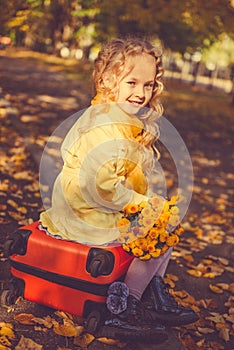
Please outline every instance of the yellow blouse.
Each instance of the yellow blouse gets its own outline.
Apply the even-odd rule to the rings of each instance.
[[[99,245],[114,241],[120,235],[116,224],[122,215],[120,212],[129,202],[138,204],[147,199],[146,195],[148,186],[142,167],[144,162],[145,151],[140,143],[143,124],[136,116],[129,114],[115,102],[109,105],[89,107],[73,126],[66,136],[61,149],[64,165],[54,184],[51,208],[41,213],[40,218],[41,223],[53,235],[58,235],[65,239],[91,244]]]

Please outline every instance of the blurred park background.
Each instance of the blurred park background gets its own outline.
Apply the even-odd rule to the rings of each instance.
[[[204,84],[210,87],[218,87],[229,93],[233,92],[234,60],[234,0],[228,0],[136,0],[30,0],[0,0],[0,43],[2,48],[7,46],[24,47],[31,50],[79,60],[94,60],[102,43],[111,38],[131,34],[149,36],[154,42],[161,41],[165,49],[164,64],[168,76],[178,79],[187,80],[194,84]]]

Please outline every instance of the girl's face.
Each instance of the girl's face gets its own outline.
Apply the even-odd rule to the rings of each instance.
[[[119,81],[119,89],[116,103],[117,102],[131,104],[136,110],[147,105],[151,99],[153,91],[156,72],[156,66],[154,57],[148,54],[143,54],[133,57],[129,57],[126,61],[125,67]]]

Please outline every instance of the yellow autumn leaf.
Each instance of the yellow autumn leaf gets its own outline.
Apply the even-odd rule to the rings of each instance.
[[[76,337],[77,335],[77,329],[74,325],[70,324],[60,324],[58,323],[54,325],[53,330],[56,334],[67,337]]]
[[[0,344],[3,346],[9,347],[8,346],[10,347],[11,345],[11,343],[9,339],[5,336],[0,336]]]
[[[1,344],[0,345],[0,350],[10,350],[12,349],[8,347]]]
[[[78,337],[75,337],[74,341],[74,345],[77,345],[81,347],[81,348],[85,348],[88,347],[88,346],[95,338],[92,334],[86,333]]]
[[[14,320],[15,320],[21,324],[28,325],[33,325],[34,323],[33,319],[36,317],[32,314],[20,313],[22,314],[18,314],[14,316]]]
[[[9,339],[14,339],[15,337],[15,335],[12,328],[12,325],[2,322],[0,324],[0,336],[3,336],[8,338]]]
[[[195,277],[201,277],[202,276],[202,272],[198,270],[190,269],[191,270],[187,270],[187,273]]]
[[[208,273],[204,273],[203,277],[206,278],[212,278],[212,279],[216,277],[216,276],[217,275],[212,272],[206,272]]]
[[[21,336],[19,343],[16,345],[15,350],[23,350],[27,349],[34,350],[42,350],[43,348],[43,346],[39,344],[38,344],[31,339],[30,338],[26,338],[23,336]]]
[[[222,294],[223,293],[223,289],[215,285],[211,285],[210,283],[209,288],[212,292],[213,292],[217,294]]]

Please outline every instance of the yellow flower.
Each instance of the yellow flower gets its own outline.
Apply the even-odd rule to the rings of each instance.
[[[151,256],[154,258],[156,258],[160,256],[161,254],[161,249],[157,248],[156,250],[155,248],[155,251],[151,253]]]
[[[130,226],[130,221],[126,218],[122,218],[118,221],[117,226],[120,232],[127,232]]]
[[[169,236],[168,232],[166,231],[162,232],[159,236],[160,243],[161,242],[166,242]]]
[[[157,238],[159,236],[160,232],[156,227],[152,227],[149,231],[149,236],[153,239]]]
[[[153,196],[149,201],[153,208],[156,209],[161,208],[162,210],[163,206],[164,199],[161,198],[157,196]]]
[[[122,244],[123,249],[127,252],[131,252],[129,251],[131,250],[128,245],[124,244]]]
[[[179,241],[179,237],[175,234],[173,234],[167,238],[166,243],[169,247],[176,246],[178,243]]]
[[[177,215],[171,215],[170,219],[169,220],[169,224],[173,226],[178,226],[180,222],[180,217]]]
[[[169,201],[170,205],[175,205],[177,203],[178,199],[178,195],[173,195]]]
[[[153,218],[151,217],[145,217],[141,220],[143,227],[144,225],[144,227],[149,229],[153,227],[154,223],[155,223]]]
[[[175,231],[175,233],[179,236],[184,232],[184,228],[180,226],[181,227],[178,227]]]
[[[155,247],[158,242],[157,240],[153,240],[152,242],[151,240],[151,243],[147,245],[147,250],[151,253],[155,251],[156,249],[156,247]]]
[[[163,253],[165,253],[169,248],[170,247],[165,244],[162,248],[161,251]]]
[[[148,205],[144,207],[141,212],[142,216],[146,218],[147,217],[152,217],[154,215],[154,211],[152,209],[150,205]]]
[[[135,243],[136,247],[140,248],[145,251],[146,249],[147,251],[147,240],[144,238],[140,238],[136,240],[135,239]]]
[[[139,205],[141,208],[145,208],[148,204],[148,202],[146,201],[144,201],[139,204]]]
[[[150,254],[146,254],[138,258],[141,259],[139,260],[145,261],[149,260],[151,257],[151,255]]]
[[[136,204],[129,204],[124,208],[124,212],[127,214],[133,214],[138,212],[139,210],[139,206]]]
[[[177,206],[173,206],[170,210],[171,214],[175,215],[179,213],[179,208]]]
[[[143,255],[144,253],[142,249],[138,248],[133,248],[132,251],[133,255],[137,257],[139,257]]]

